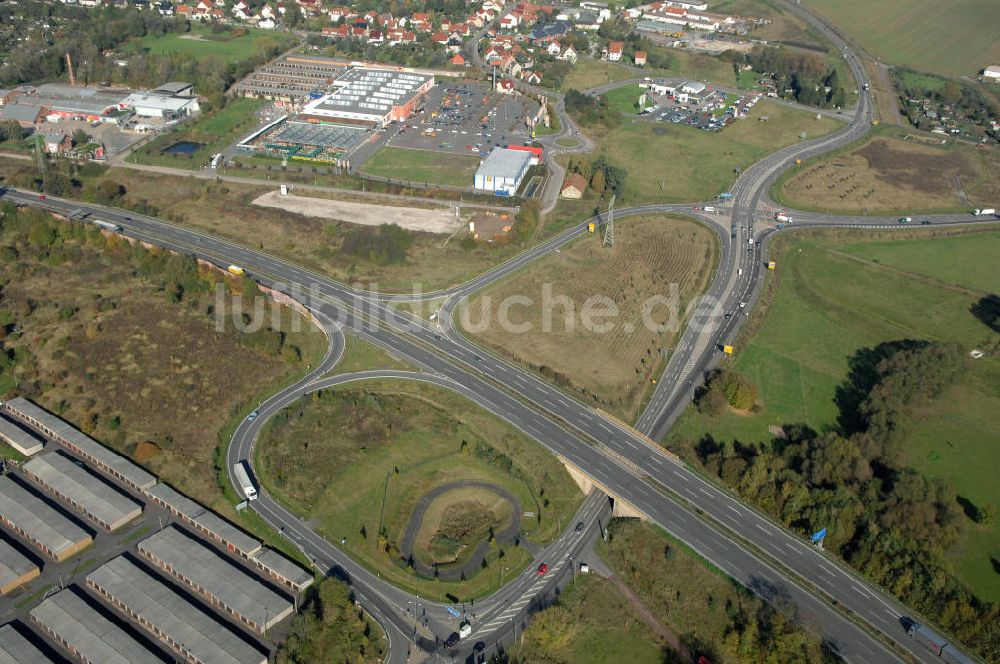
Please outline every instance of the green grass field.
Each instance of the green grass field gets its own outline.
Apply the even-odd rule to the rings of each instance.
[[[464,187],[472,187],[475,173],[480,163],[480,158],[471,156],[425,150],[390,147],[383,147],[362,165],[360,170],[364,173],[400,181],[404,181]]]
[[[604,95],[607,100],[610,107],[618,112],[626,114],[635,114],[639,113],[638,102],[643,90],[638,84],[627,84],[610,91]]]
[[[511,575],[531,563],[531,555],[521,546],[493,547],[487,555],[488,567],[465,581],[446,582],[419,577],[403,564],[397,547],[418,501],[431,489],[460,480],[481,480],[502,486],[518,498],[523,509],[540,516],[521,520],[523,537],[542,544],[550,542],[584,498],[558,461],[526,436],[450,391],[423,384],[400,381],[368,381],[334,390],[327,397],[302,400],[268,423],[255,454],[261,482],[287,506],[314,522],[318,530],[371,569],[422,596],[445,600],[445,593],[475,598],[498,588],[502,565]],[[476,451],[479,442],[507,455],[513,465],[511,473],[502,468],[502,460],[493,463]]]
[[[200,58],[213,56],[229,61],[239,61],[261,52],[269,46],[276,44],[289,47],[295,42],[295,38],[290,34],[258,29],[239,29],[239,34],[232,32],[213,33],[211,27],[193,23],[189,33],[170,33],[156,36],[148,35],[133,42],[134,47],[147,51],[154,55],[185,54]]]
[[[664,648],[650,628],[627,602],[610,581],[592,574],[577,576],[575,581],[560,595],[558,604],[536,615],[524,634],[520,643],[512,648],[511,655],[524,662],[572,662],[576,664],[604,664],[610,662],[628,662],[632,664],[662,664],[664,660]]]
[[[256,111],[265,104],[262,100],[244,98],[230,100],[222,109],[207,113],[179,126],[175,131],[171,131],[140,147],[127,157],[128,162],[165,166],[194,170],[204,167],[211,159],[212,155],[218,152],[256,126],[258,120]],[[188,141],[205,144],[192,154],[172,154],[161,151],[179,141]]]
[[[805,4],[857,39],[864,47],[887,62],[925,71],[952,76],[974,76],[986,66],[1000,62],[1000,41],[997,37],[996,4],[994,0],[963,0],[947,3],[936,0],[884,0],[874,3],[863,0],[805,0]]]
[[[758,414],[730,414],[711,419],[689,408],[671,434],[670,441],[696,440],[707,431],[720,441],[764,442],[771,439],[767,426],[801,422],[821,431],[834,428],[839,411],[834,401],[836,388],[847,378],[848,359],[857,351],[887,341],[907,338],[950,341],[969,349],[996,343],[994,333],[970,313],[970,308],[983,294],[1000,291],[1000,277],[995,268],[995,257],[1000,254],[1000,232],[972,233],[930,238],[931,231],[906,231],[913,239],[891,241],[888,232],[876,238],[852,232],[801,232],[787,236],[776,244],[778,270],[768,276],[776,295],[757,333],[748,341],[739,338],[733,368],[750,377],[761,391],[763,408]],[[1000,447],[994,444],[1000,434],[1000,358],[990,354],[976,362],[965,380],[919,414],[902,434],[904,459],[918,471],[953,482],[959,493],[980,507],[1000,504],[995,468],[1000,467]],[[956,558],[955,573],[985,599],[1000,599],[1000,576],[993,570],[989,556],[1000,559],[1000,524],[984,527],[970,525],[961,556]]]
[[[710,55],[685,51],[681,49],[662,49],[671,56],[671,65],[666,68],[645,67],[640,69],[634,69],[621,64],[581,57],[563,81],[560,89],[564,91],[571,88],[583,91],[598,86],[614,82],[645,77],[685,77],[727,85],[735,84],[735,76],[731,64]]]
[[[810,139],[829,133],[840,127],[841,123],[825,116],[819,120],[812,114],[761,101],[753,110],[750,117],[736,122],[718,133],[704,131],[687,126],[625,118],[621,126],[599,138],[596,154],[604,154],[612,163],[624,167],[628,172],[624,195],[618,198],[623,203],[678,202],[704,200],[727,190],[738,175],[734,169],[742,169],[769,153],[800,140],[801,131]],[[766,123],[758,120],[763,114],[769,117]]]

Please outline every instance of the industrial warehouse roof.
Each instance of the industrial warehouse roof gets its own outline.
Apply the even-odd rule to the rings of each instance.
[[[194,99],[190,97],[180,97],[163,94],[141,93],[134,93],[126,98],[122,103],[126,106],[134,108],[152,108],[152,109],[178,112],[182,110],[193,103]]]
[[[17,449],[21,453],[29,456],[36,453],[42,449],[44,443],[40,439],[22,428],[11,420],[0,414],[0,438],[4,439]]]
[[[476,175],[480,176],[498,178],[516,178],[531,160],[532,154],[526,151],[495,148],[490,153],[486,159],[477,170]]]
[[[162,664],[163,660],[149,650],[131,635],[95,609],[72,590],[66,589],[54,594],[29,612],[32,618],[73,651],[89,662],[99,662],[103,664]]]
[[[131,91],[81,86],[71,86],[62,84],[48,83],[37,86],[33,93],[20,95],[17,99],[18,104],[37,106],[43,106],[51,110],[72,113],[90,114],[99,115],[109,108],[118,106],[124,98],[128,96]]]
[[[183,532],[175,526],[168,526],[138,544],[138,550],[156,563],[164,566],[173,574],[215,599],[225,607],[253,623],[266,628],[290,614],[294,608],[291,600],[267,587],[254,576],[226,559],[207,545]]]
[[[692,94],[699,94],[703,92],[707,89],[706,85],[704,83],[696,82],[687,82],[682,85],[681,90],[682,92],[686,92]]]
[[[261,543],[240,529],[226,521],[211,511],[206,511],[193,519],[194,523],[218,537],[239,552],[251,556],[261,549]]]
[[[44,427],[80,450],[86,456],[109,468],[132,484],[141,488],[148,488],[156,483],[156,477],[130,461],[87,436],[64,421],[27,400],[19,397],[6,401],[3,405],[13,412],[22,414],[29,419],[41,423]]]
[[[175,511],[202,528],[246,555],[251,556],[261,549],[261,543],[240,529],[207,510],[201,505],[165,484],[160,483],[146,491],[148,495],[161,501]]]
[[[26,638],[9,623],[0,627],[0,664],[53,664],[54,661],[46,656]]]
[[[420,87],[434,79],[431,75],[383,70],[358,68],[350,71],[336,81],[336,85],[341,86],[338,91],[306,105],[302,113],[306,115],[329,115],[334,117],[338,114],[356,114],[383,117],[391,111],[392,107],[404,105],[418,95]]]
[[[313,574],[271,549],[263,549],[252,559],[262,567],[270,571],[278,577],[286,580],[300,589],[306,587],[313,582]]]
[[[86,579],[120,603],[154,629],[174,643],[181,644],[193,660],[208,664],[266,664],[267,655],[245,641],[221,624],[202,609],[177,593],[167,585],[125,557],[118,556],[89,574]]]
[[[6,104],[0,109],[0,120],[10,120],[22,122],[34,122],[38,117],[40,110],[37,106],[25,105],[14,103]]]
[[[81,509],[89,516],[107,527],[113,529],[140,515],[143,506],[124,495],[99,478],[88,472],[63,455],[54,453],[49,453],[34,458],[23,466],[24,472],[44,485],[57,495],[64,498]]]
[[[0,513],[4,518],[57,556],[84,541],[90,541],[90,534],[57,511],[41,499],[18,484],[10,477],[0,477]]]
[[[153,90],[155,92],[176,95],[189,91],[193,87],[192,83],[182,81],[166,82]]]
[[[5,588],[38,568],[34,562],[21,553],[5,539],[0,539],[0,588]]]

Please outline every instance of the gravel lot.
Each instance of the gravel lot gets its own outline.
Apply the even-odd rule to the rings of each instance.
[[[464,222],[456,217],[453,210],[445,209],[427,209],[380,205],[293,195],[282,196],[277,190],[263,194],[254,200],[253,204],[265,207],[276,208],[309,216],[365,225],[375,226],[387,223],[394,223],[405,229],[432,233],[449,234]]]

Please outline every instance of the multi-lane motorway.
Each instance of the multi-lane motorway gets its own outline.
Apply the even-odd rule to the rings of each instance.
[[[849,662],[937,661],[907,637],[899,621],[908,609],[849,569],[649,443],[648,436],[661,437],[686,403],[703,372],[718,360],[717,345],[732,338],[742,321],[740,302],[753,303],[773,226],[762,227],[757,213],[772,183],[789,164],[846,144],[864,134],[871,123],[871,104],[860,63],[834,34],[826,34],[843,52],[859,84],[859,102],[850,125],[835,134],[778,151],[745,170],[734,187],[729,217],[700,213],[696,217],[718,231],[722,250],[719,267],[704,301],[689,323],[635,429],[608,418],[550,384],[474,345],[451,326],[451,314],[462,299],[585,234],[587,220],[459,287],[425,296],[446,296],[437,326],[397,310],[389,300],[412,298],[359,291],[267,254],[147,216],[9,189],[3,198],[67,215],[77,209],[121,226],[128,236],[224,265],[240,264],[264,285],[288,293],[312,311],[331,341],[326,359],[301,381],[262,403],[257,418],[238,427],[228,451],[228,467],[241,460],[252,462],[252,446],[263,423],[283,406],[312,391],[351,381],[378,378],[428,381],[459,393],[514,425],[596,481],[600,486],[685,542],[741,583],[765,597],[787,604]],[[463,609],[475,632],[452,650],[441,644],[458,623],[450,608],[410,595],[381,580],[263,492],[253,509],[312,559],[319,570],[348,578],[359,600],[387,631],[393,661],[406,661],[413,647],[426,653],[468,656],[479,643],[484,654],[513,635],[531,610],[566,577],[598,523],[607,518],[607,501],[597,492],[587,499],[577,517],[587,525],[582,535],[570,528],[542,554],[553,571],[540,578],[529,568],[497,592]],[[324,377],[336,365],[343,349],[343,328],[410,361],[420,372],[371,372]],[[831,217],[797,212],[795,225],[897,226],[896,219]],[[653,212],[692,212],[690,206],[663,205],[618,210],[616,216]],[[977,222],[967,215],[932,217],[935,224]]]

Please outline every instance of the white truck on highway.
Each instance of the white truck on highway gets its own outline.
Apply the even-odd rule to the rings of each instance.
[[[783,212],[775,212],[774,219],[779,222],[786,223],[793,223],[793,218],[787,214]]]
[[[982,209],[973,209],[973,216],[979,216],[996,215],[996,208],[984,208]]]
[[[98,219],[92,219],[91,223],[103,229],[108,230],[119,233],[123,231],[123,229],[120,225],[110,222]]]
[[[250,501],[257,499],[257,489],[250,478],[247,465],[245,461],[241,461],[234,464],[233,469],[234,475],[239,486],[247,500]]]

